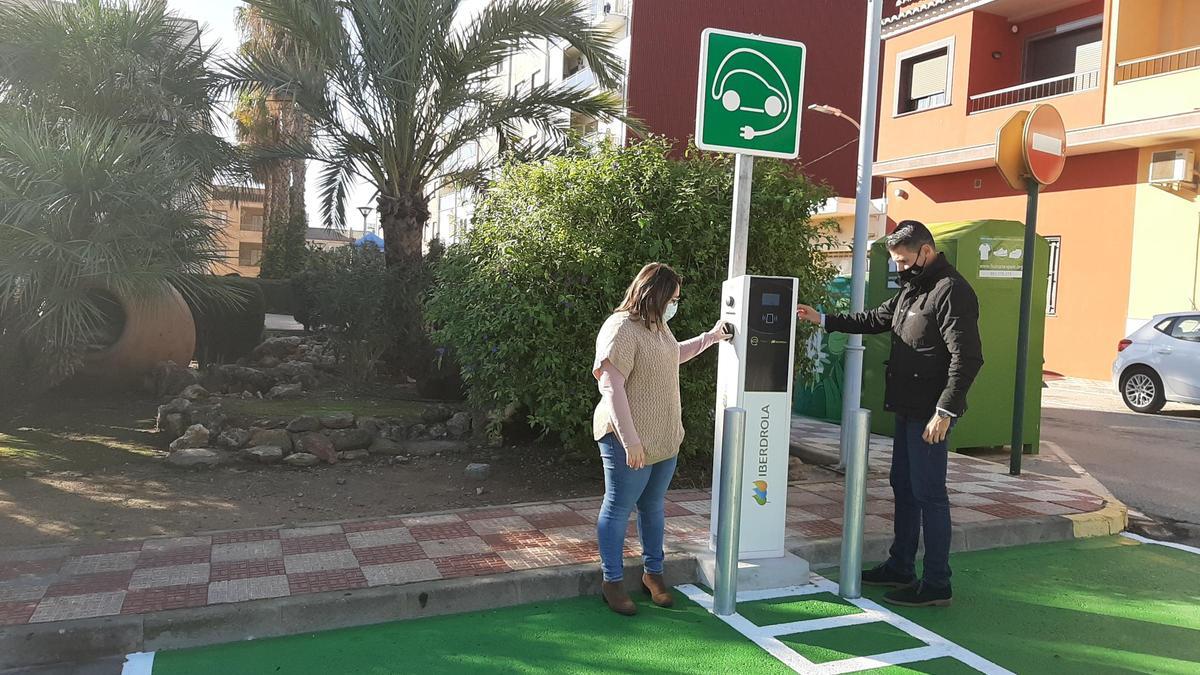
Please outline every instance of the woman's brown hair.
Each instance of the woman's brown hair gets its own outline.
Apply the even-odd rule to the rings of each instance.
[[[681,277],[668,265],[658,262],[646,264],[636,276],[628,288],[621,304],[615,311],[620,312],[629,312],[631,318],[642,321],[651,328],[661,325],[664,311],[682,282]]]

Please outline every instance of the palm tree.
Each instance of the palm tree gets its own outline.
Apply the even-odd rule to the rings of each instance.
[[[87,0],[74,4],[45,1],[0,4],[0,369],[22,370],[43,385],[69,375],[104,324],[109,305],[95,290],[99,288],[130,299],[163,292],[169,287],[196,287],[193,274],[205,272],[224,257],[219,245],[220,228],[205,211],[213,177],[234,160],[234,149],[212,132],[216,77],[206,64],[210,53],[200,46],[197,26],[166,13],[163,2],[111,3]],[[45,368],[44,372],[28,373],[30,362]]]
[[[288,278],[300,270],[307,232],[307,217],[304,204],[307,159],[300,157],[280,157],[269,155],[254,163],[254,176],[264,187],[264,248],[260,276],[267,278]],[[251,150],[308,141],[311,135],[311,123],[292,99],[268,95],[260,88],[244,92],[239,96],[233,112],[239,140]],[[263,20],[261,13],[255,7],[242,7],[238,13],[238,21],[243,33],[242,53],[253,54],[264,52],[286,53],[294,48],[287,38],[269,22]]]
[[[490,3],[462,30],[454,27],[461,0],[246,0],[254,9],[299,48],[289,53],[267,52],[243,53],[225,65],[232,87],[239,92],[260,91],[291,99],[314,121],[316,152],[312,156],[325,162],[320,174],[321,212],[326,225],[345,228],[344,204],[349,183],[360,176],[374,185],[388,264],[418,265],[422,255],[422,231],[429,217],[429,196],[446,185],[476,184],[507,152],[532,158],[562,149],[569,143],[563,112],[570,111],[600,118],[621,117],[621,98],[610,92],[543,86],[512,95],[498,90],[495,72],[510,53],[546,38],[577,48],[589,63],[600,85],[609,90],[618,87],[619,58],[612,53],[613,38],[592,27],[578,0],[514,0]],[[493,133],[499,140],[500,153],[480,156],[470,166],[452,163],[457,151]],[[546,140],[534,143],[520,142],[520,128],[533,124]]]

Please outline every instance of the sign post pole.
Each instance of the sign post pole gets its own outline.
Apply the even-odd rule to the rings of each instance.
[[[1039,192],[1042,186],[1035,180],[1031,178],[1026,180],[1028,197],[1024,239],[1024,254],[1022,262],[1021,293],[1017,348],[1016,383],[1014,395],[1014,404],[1010,464],[1010,475],[1020,475],[1022,459],[1026,387],[1028,368],[1028,352],[1033,283],[1035,243]]]
[[[1017,352],[1010,463],[1010,475],[1020,475],[1024,443],[1025,399],[1028,389],[1028,355],[1038,203],[1041,187],[1054,183],[1060,177],[1066,163],[1066,130],[1061,116],[1052,105],[1037,105],[1030,111],[1017,111],[1000,129],[997,136],[995,164],[1005,181],[1015,190],[1024,189],[1028,195],[1023,248]]]
[[[732,218],[727,279],[731,279],[745,274],[746,269],[750,203],[751,199],[754,156],[739,152],[735,157],[735,170],[732,209]]]

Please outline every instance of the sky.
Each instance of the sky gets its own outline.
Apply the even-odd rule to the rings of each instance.
[[[205,39],[216,43],[218,56],[226,55],[236,51],[240,38],[236,22],[237,9],[244,4],[239,0],[167,0],[168,6],[182,16],[197,20],[201,25]],[[360,181],[351,190],[346,203],[346,221],[349,228],[362,232],[363,220],[356,207],[366,205],[374,206],[372,186]],[[320,164],[316,162],[310,162],[307,174],[306,204],[310,227],[323,226],[320,215],[318,191],[316,187]],[[462,0],[460,22],[466,20],[486,4],[487,0]],[[236,140],[232,125],[226,116],[222,131],[232,141]],[[373,212],[369,217],[370,229],[377,229],[377,215]]]

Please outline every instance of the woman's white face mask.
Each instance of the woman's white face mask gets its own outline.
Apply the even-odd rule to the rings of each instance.
[[[668,322],[676,315],[678,308],[678,300],[671,300],[665,309],[663,315],[663,321]]]

